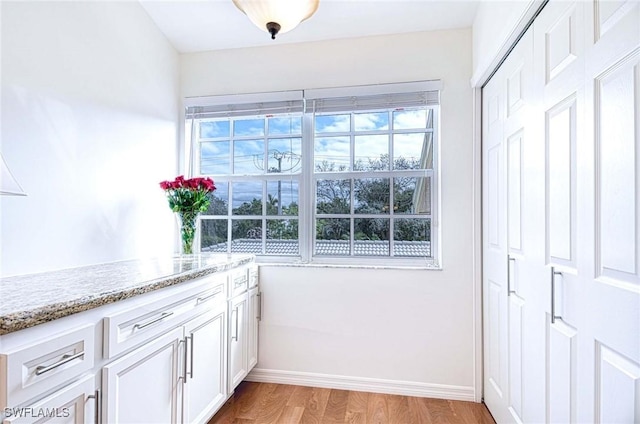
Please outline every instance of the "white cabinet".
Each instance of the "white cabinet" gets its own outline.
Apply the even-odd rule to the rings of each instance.
[[[248,336],[247,328],[248,316],[248,295],[246,292],[231,299],[229,303],[229,365],[228,372],[229,380],[228,385],[230,394],[246,376],[248,373]]]
[[[223,303],[222,308],[204,314],[194,319],[185,325],[185,338],[188,355],[185,368],[184,391],[184,404],[183,423],[204,423],[223,405],[227,398],[226,375],[226,311]]]
[[[229,301],[229,352],[228,389],[230,394],[247,375],[258,362],[258,326],[261,315],[261,296],[258,285],[258,267],[250,267],[231,274],[229,279],[230,291],[233,297]]]
[[[95,377],[90,375],[70,385],[39,401],[25,407],[4,409],[6,417],[2,424],[52,423],[61,424],[86,424],[98,422],[98,393],[95,389]]]
[[[94,329],[92,325],[83,326],[62,332],[49,333],[46,337],[0,353],[0,372],[4,377],[0,389],[0,409],[16,406],[35,398],[39,395],[55,389],[92,368],[94,363]]]
[[[257,268],[245,265],[225,272],[218,273],[86,311],[4,336],[0,340],[0,419],[3,424],[46,422],[65,423],[206,423],[226,401],[257,361],[257,320],[259,313]]]
[[[112,424],[137,423],[179,423],[179,399],[181,388],[180,379],[184,377],[179,371],[179,364],[183,363],[182,345],[184,341],[182,327],[168,332],[151,342],[104,367],[102,372],[104,400],[104,409],[103,422]]]
[[[104,423],[147,423],[166,422],[170,416],[170,422],[205,423],[227,399],[226,380],[226,347],[225,338],[226,310],[222,307],[207,312],[191,320],[184,325],[173,330],[104,367],[103,372],[103,384],[105,396],[105,408]]]

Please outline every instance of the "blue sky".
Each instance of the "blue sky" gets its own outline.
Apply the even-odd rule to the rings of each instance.
[[[202,122],[200,129],[201,137],[212,140],[200,142],[201,175],[229,174],[232,163],[237,174],[262,174],[265,170],[281,168],[283,173],[300,171],[302,118],[293,116],[262,119],[240,119],[230,122],[225,120]],[[350,114],[336,114],[315,116],[314,160],[316,164],[326,161],[350,170],[351,145],[349,135],[340,135],[351,131]],[[370,159],[374,160],[385,154],[389,154],[389,134],[362,135],[354,136],[354,153],[356,161],[360,160],[366,165]],[[401,157],[419,159],[423,150],[424,134],[410,134],[394,134],[393,139],[394,159]],[[354,114],[354,131],[388,131],[390,118],[388,112],[369,112]],[[391,119],[394,129],[419,129],[427,127],[427,110],[397,110],[392,113]],[[262,187],[260,182],[247,182],[234,184],[233,208],[254,198],[262,198]],[[298,186],[290,181],[283,181],[283,205],[287,205],[298,199]],[[268,157],[265,165],[265,132],[269,135],[290,135],[295,137],[268,138]],[[232,132],[234,136],[250,138],[235,141],[233,151],[228,140]],[[269,184],[268,192],[275,197],[277,193],[277,183]],[[220,185],[215,195],[227,197],[229,192]]]

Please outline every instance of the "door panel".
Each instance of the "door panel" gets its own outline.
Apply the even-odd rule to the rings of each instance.
[[[116,424],[133,423],[177,423],[180,415],[178,399],[181,395],[178,371],[178,366],[183,356],[180,346],[182,338],[182,328],[177,328],[166,333],[152,342],[135,350],[105,366],[102,373],[104,414],[104,422]]]
[[[546,137],[547,153],[546,157],[547,181],[547,227],[546,232],[547,236],[548,262],[575,268],[575,257],[576,173],[575,155],[576,149],[576,98],[574,93],[546,113]]]
[[[488,182],[487,191],[488,189],[488,231],[490,248],[498,250],[501,248],[500,241],[500,219],[502,214],[500,202],[500,190],[501,186],[500,181],[500,154],[501,144],[490,148],[487,154]]]
[[[597,343],[596,386],[596,408],[596,423],[635,423],[640,422],[640,365],[604,345]]]
[[[597,163],[598,174],[596,201],[599,219],[597,257],[599,271],[601,275],[608,276],[635,284],[640,284],[639,272],[638,211],[638,198],[637,194],[639,177],[638,166],[638,128],[637,124],[640,83],[640,53],[637,49],[632,55],[612,67],[596,79],[596,123],[600,132],[596,134]]]
[[[226,311],[220,308],[216,311],[215,309],[191,321],[185,325],[185,330],[189,343],[188,354],[188,370],[185,376],[184,395],[184,423],[205,423],[212,414],[225,402],[227,395],[225,368],[226,360]]]
[[[523,350],[525,349],[523,345],[523,310],[524,302],[516,295],[511,295],[509,305],[509,389],[509,409],[516,422],[522,422],[521,417],[523,417],[523,397],[524,393],[523,366]]]
[[[549,323],[547,347],[548,351],[548,377],[547,422],[561,424],[572,423],[576,421],[577,380],[577,331],[561,321],[557,321],[553,324]]]
[[[508,232],[509,252],[522,251],[522,158],[523,130],[520,130],[508,138],[507,145],[507,206],[508,214],[507,218],[508,226]]]
[[[488,378],[495,390],[498,397],[502,398],[503,394],[503,383],[506,372],[506,363],[503,358],[504,358],[503,350],[506,345],[506,335],[504,332],[502,296],[501,285],[489,280],[488,304],[490,312],[488,326],[489,330],[488,334],[489,348],[489,356],[490,360],[488,369],[486,370]]]
[[[577,43],[578,35],[576,7],[571,6],[568,10],[564,11],[556,21],[547,29],[545,34],[546,42],[545,68],[546,72],[546,81],[548,82],[554,79],[567,68],[579,55]]]

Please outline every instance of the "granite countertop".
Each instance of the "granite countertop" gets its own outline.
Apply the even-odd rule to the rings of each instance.
[[[210,274],[227,270],[254,261],[254,256],[246,254],[200,254],[196,255],[123,261],[93,265],[56,271],[10,277],[0,279],[0,335],[6,334],[60,318],[155,290],[174,285]]]

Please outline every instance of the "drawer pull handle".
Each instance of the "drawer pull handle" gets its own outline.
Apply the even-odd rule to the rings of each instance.
[[[198,305],[201,303],[205,302],[210,299],[218,295],[222,292],[222,289],[220,289],[215,292],[207,296],[203,297],[198,297],[196,301],[196,305]]]
[[[232,311],[232,315],[235,311],[235,328],[234,335],[231,337],[232,341],[238,341],[239,321],[239,314],[238,307],[237,307]]]
[[[237,288],[247,283],[247,277],[245,276],[241,276],[243,277],[236,278],[234,281],[234,288]]]
[[[74,360],[84,356],[84,351],[82,351],[73,355],[67,354],[63,355],[60,361],[48,366],[37,366],[35,370],[35,374],[39,376],[63,365]]]
[[[261,321],[262,317],[262,294],[260,291],[258,294],[257,292],[258,308],[258,313],[257,320],[260,321]]]
[[[92,395],[87,396],[88,399],[94,399],[94,404],[95,402],[94,409],[94,418],[95,424],[99,424],[100,418],[99,408],[100,406],[100,392],[99,390],[95,390],[94,394]]]
[[[185,336],[180,342],[180,343],[184,343],[183,374],[183,376],[181,377],[183,384],[187,384],[187,351],[188,345],[187,340],[188,336]]]
[[[174,314],[172,313],[174,312],[163,312],[160,316],[154,319],[143,324],[138,323],[133,326],[133,330],[140,329],[142,329],[162,320]]]
[[[194,333],[191,333],[191,335],[186,337],[190,339],[190,366],[191,364],[189,375],[191,379],[193,379],[194,359]]]

